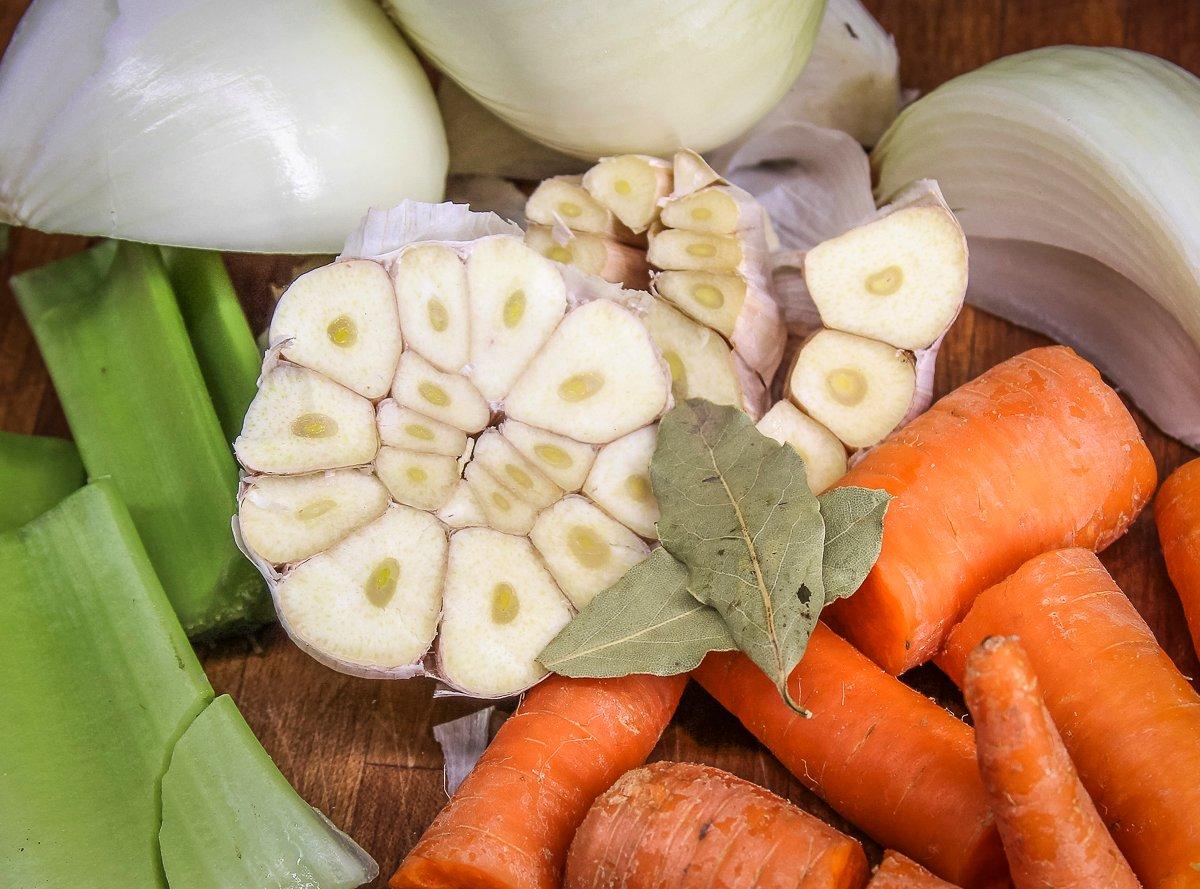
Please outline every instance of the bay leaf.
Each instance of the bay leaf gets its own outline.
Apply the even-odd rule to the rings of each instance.
[[[537,659],[548,669],[558,674],[575,677],[611,678],[636,673],[674,675],[694,669],[709,651],[735,650],[737,646],[717,611],[697,600],[687,590],[688,570],[661,547],[629,571],[612,586],[600,593],[546,646]]]
[[[881,550],[884,518],[892,495],[882,490],[857,487],[844,487],[827,491],[818,498],[825,526],[823,579],[826,604],[851,595],[859,588],[878,558]]]
[[[652,485],[663,515],[657,525],[662,545],[688,569],[687,589],[700,601],[716,608],[736,643],[772,680],[786,702],[798,712],[805,712],[787,690],[787,678],[801,658],[825,600],[823,587],[824,525],[817,500],[809,490],[803,461],[791,447],[779,444],[760,433],[741,410],[691,398],[671,410],[661,421],[656,452],[651,467]]]

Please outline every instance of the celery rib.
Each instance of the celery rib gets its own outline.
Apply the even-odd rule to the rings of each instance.
[[[256,392],[262,357],[220,254],[215,252],[181,248],[160,248],[166,269],[212,401],[227,441],[231,442],[240,433],[246,411]]]
[[[224,631],[270,619],[271,611],[261,578],[235,547],[230,531],[237,485],[237,469],[211,401],[158,251],[143,245],[111,242],[13,278],[12,285],[41,349],[90,478],[110,478],[130,512],[161,581],[187,633],[192,636]]]
[[[3,493],[0,503],[0,532],[17,528],[46,511],[84,483],[84,471],[76,448],[70,441],[50,437],[27,435],[0,431],[0,489]]]

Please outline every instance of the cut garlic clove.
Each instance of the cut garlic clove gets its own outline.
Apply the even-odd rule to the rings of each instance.
[[[565,491],[572,492],[580,490],[585,481],[596,456],[596,447],[507,418],[499,428],[504,437],[548,478]]]
[[[534,463],[528,460],[496,430],[487,430],[475,443],[472,460],[486,470],[490,476],[514,494],[539,509],[547,507],[562,497],[564,492],[541,472]]]
[[[401,328],[408,347],[416,351],[431,364],[442,371],[460,373],[469,361],[468,292],[466,271],[462,260],[454,249],[442,244],[419,244],[403,251],[392,268]]]
[[[930,346],[949,326],[961,310],[967,288],[968,256],[966,239],[954,215],[944,206],[924,206],[902,208],[812,248],[804,258],[804,275],[808,290],[826,326],[879,340],[901,348],[915,350]]]
[[[649,471],[657,440],[657,426],[648,426],[601,447],[582,492],[603,510],[642,537],[650,539],[657,539],[656,523],[660,516],[660,510],[652,488]]]
[[[507,534],[524,535],[528,534],[537,517],[537,511],[531,503],[515,495],[501,484],[479,464],[473,462],[468,465],[464,474],[470,489],[486,520],[489,527]]]
[[[462,691],[483,697],[501,697],[517,693],[541,679],[547,672],[535,658],[571,617],[571,608],[527,539],[484,528],[468,528],[451,536],[443,601],[443,614],[437,650],[440,672],[445,681]]]
[[[673,181],[671,164],[654,157],[643,155],[622,155],[603,159],[584,174],[581,185],[597,202],[612,212],[621,223],[634,233],[644,232],[657,216],[659,202],[670,193]]]
[[[269,341],[272,346],[282,344],[282,357],[322,374],[367,398],[376,399],[387,393],[402,347],[394,290],[387,273],[380,264],[365,260],[350,260],[322,266],[299,277],[281,296],[271,321]]]
[[[571,311],[515,384],[505,403],[506,414],[517,420],[589,443],[603,444],[656,420],[669,402],[669,376],[643,323],[630,311],[610,301],[596,300]]]
[[[555,234],[555,230],[547,226],[532,225],[526,233],[525,244],[548,259],[574,267],[585,273],[633,289],[645,289],[649,283],[649,270],[644,251],[596,234],[570,232],[568,236],[560,240]]]
[[[895,428],[905,416],[914,397],[916,381],[913,359],[909,354],[888,344],[835,330],[822,330],[809,339],[800,349],[788,379],[788,396],[803,410],[825,426],[851,448],[869,447],[881,440]]]
[[[740,191],[726,186],[713,185],[668,201],[662,208],[660,218],[665,227],[720,235],[734,234],[746,224],[745,213],[758,209],[747,207]]]
[[[252,471],[282,474],[296,474],[368,464],[374,459],[378,444],[374,407],[369,400],[315,372],[292,364],[279,363],[262,378],[259,389],[247,412],[242,432],[234,442],[234,450],[241,464]]]
[[[654,276],[653,293],[666,299],[695,320],[719,332],[727,338],[732,337],[738,317],[746,298],[747,285],[741,277],[731,274],[690,271],[667,271]]]
[[[377,675],[416,663],[429,648],[437,628],[445,570],[447,542],[444,528],[430,514],[394,504],[379,518],[356,531],[330,549],[296,566],[280,580],[274,593],[286,629],[303,647],[340,667]]]
[[[805,462],[808,484],[813,493],[820,494],[847,472],[847,456],[845,448],[839,439],[827,428],[801,411],[789,402],[781,401],[774,404],[755,426],[760,432],[779,443],[791,446]]]
[[[462,456],[467,446],[467,435],[462,430],[430,418],[389,398],[377,404],[377,421],[382,444],[406,450],[457,457]]]
[[[248,480],[239,504],[238,523],[242,539],[257,556],[274,565],[296,562],[328,548],[356,529],[382,515],[388,505],[388,492],[373,474],[357,470],[342,470],[305,476],[259,476]]]
[[[647,257],[652,266],[666,270],[686,270],[725,273],[738,271],[745,257],[745,251],[741,238],[735,235],[719,235],[665,228],[653,235],[650,240]]]
[[[408,351],[401,356],[392,387],[392,396],[398,404],[468,433],[479,432],[488,425],[491,417],[490,407],[481,394],[466,378],[438,370],[415,352]]]
[[[649,547],[638,536],[583,497],[572,494],[541,513],[528,536],[545,561],[558,584],[576,609],[583,609],[594,596],[614,583],[630,568],[644,559],[649,554]]]
[[[454,529],[469,527],[487,526],[486,517],[467,481],[461,479],[454,489],[450,497],[437,513],[438,518],[448,526]]]
[[[589,194],[582,186],[582,176],[558,176],[545,180],[539,184],[526,203],[525,214],[528,222],[548,226],[561,225],[574,231],[598,234],[628,243],[638,243],[638,238],[616,219],[614,214]]]
[[[448,501],[460,478],[461,467],[457,458],[449,456],[416,452],[385,446],[380,449],[376,458],[375,469],[380,479],[397,502],[422,510],[438,510]]]
[[[515,238],[495,237],[475,242],[467,261],[471,322],[471,379],[487,400],[494,403],[503,399],[519,376],[559,323],[567,308],[566,286],[559,268]]]
[[[729,346],[716,332],[691,320],[662,300],[654,300],[643,320],[671,373],[673,396],[677,402],[694,397],[704,398],[716,404],[727,404],[742,408],[747,407],[733,364],[733,357]]]

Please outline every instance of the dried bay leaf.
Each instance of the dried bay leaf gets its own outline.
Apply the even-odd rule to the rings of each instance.
[[[878,558],[882,546],[883,520],[892,495],[882,490],[857,487],[846,487],[827,491],[818,498],[825,527],[824,552],[824,587],[826,603],[851,595],[859,588]]]
[[[688,568],[688,588],[694,597],[716,608],[738,646],[771,678],[791,708],[804,712],[787,691],[787,678],[801,658],[825,600],[823,587],[824,525],[817,500],[808,488],[803,460],[791,447],[779,444],[761,434],[743,412],[699,399],[688,399],[663,417],[651,470],[652,484],[663,514],[657,526],[662,545]]]
[[[708,652],[734,650],[737,646],[716,610],[698,601],[687,590],[688,570],[661,547],[598,596],[551,641],[538,657],[543,666],[564,676],[607,678],[639,673],[674,675],[694,669]]]

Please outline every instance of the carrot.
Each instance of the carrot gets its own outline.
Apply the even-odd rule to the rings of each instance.
[[[1054,548],[1073,545],[1101,550],[1124,532],[1151,496],[1156,480],[1155,465],[1128,411],[1091,365],[1063,346],[1030,350],[995,367],[938,401],[930,410],[871,450],[839,483],[884,489],[895,495],[887,511],[881,556],[861,589],[826,612],[832,626],[886,670],[896,675],[931,658],[941,648],[945,635],[979,592],[1008,575],[1028,558]]]
[[[948,879],[970,887],[985,885],[1005,871],[1003,853],[977,767],[973,733],[968,726],[928,699],[888,675],[823,625],[818,623],[803,659],[790,676],[789,687],[796,699],[814,713],[811,719],[802,718],[786,705],[762,671],[740,653],[710,653],[692,676],[751,731],[798,779],[881,844],[896,848]]]
[[[1169,574],[1181,601],[1195,649],[1200,654],[1200,459],[1193,460],[1176,470],[1161,486],[1155,504],[1155,517],[1163,553]]]
[[[968,655],[964,675],[964,696],[975,723],[979,766],[992,804],[1016,889],[1084,889],[1101,886],[1111,889],[1140,889],[1140,884],[1110,837],[1082,783],[1044,704],[1033,670],[1016,637],[993,636],[984,640]]]
[[[701,765],[659,762],[627,773],[593,804],[570,846],[563,889],[709,889],[713,887],[773,889],[861,889],[867,874],[867,860],[859,843],[766,790],[719,769]]]
[[[942,880],[911,860],[893,850],[887,850],[884,854],[881,864],[875,871],[866,889],[957,889],[952,884]]]
[[[938,664],[961,684],[967,655],[987,635],[1017,634],[1040,681],[1045,704],[1086,787],[1117,844],[1142,882],[1151,887],[1200,886],[1200,755],[1200,697],[1157,644],[1149,628],[1092,553],[1076,549],[1049,553],[1030,560],[1008,579],[980,595],[960,627],[956,627]]]
[[[479,762],[391,879],[391,889],[558,889],[568,845],[592,802],[624,772],[643,763],[670,719],[686,683],[686,677],[632,676],[608,680],[574,679],[552,676],[529,691],[513,716],[505,722]]]

